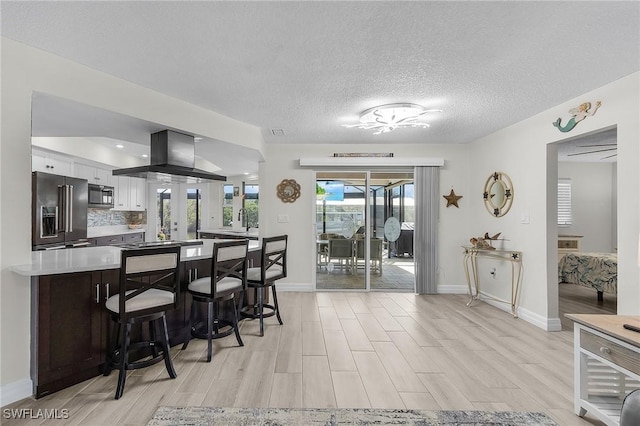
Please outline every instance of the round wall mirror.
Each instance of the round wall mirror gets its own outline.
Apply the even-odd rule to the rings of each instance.
[[[293,203],[299,198],[300,194],[300,185],[293,179],[284,179],[277,187],[277,195],[283,202],[288,203]]]
[[[483,196],[486,208],[493,216],[498,217],[505,215],[510,209],[513,199],[513,187],[510,179],[505,173],[499,172],[495,172],[486,180]]]

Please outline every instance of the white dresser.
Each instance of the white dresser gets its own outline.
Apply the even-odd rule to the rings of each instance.
[[[619,426],[620,410],[624,396],[634,389],[640,388],[640,333],[622,328],[625,323],[640,326],[640,316],[597,315],[583,314],[567,314],[566,317],[574,321],[574,410],[577,415],[582,416],[588,411],[609,426]]]

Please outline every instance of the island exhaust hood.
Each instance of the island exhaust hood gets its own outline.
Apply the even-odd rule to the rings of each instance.
[[[196,183],[204,181],[226,181],[226,177],[207,171],[195,168],[195,144],[193,136],[188,135],[169,130],[166,130],[151,134],[150,157],[150,165],[113,170],[112,175],[116,175],[143,178],[153,181],[161,181],[175,183]]]

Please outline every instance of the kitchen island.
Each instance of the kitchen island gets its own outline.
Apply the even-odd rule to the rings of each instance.
[[[10,270],[24,276],[37,277],[37,276],[70,273],[88,271],[96,271],[120,268],[120,253],[122,248],[115,246],[102,246],[100,247],[91,247],[62,250],[40,251],[33,251],[31,255],[31,262],[27,264],[10,266]],[[214,239],[202,239],[203,244],[186,246],[181,248],[181,262],[193,261],[212,258]],[[261,247],[258,241],[249,240],[249,253],[259,251]]]
[[[105,246],[46,251],[34,251],[28,264],[10,266],[11,271],[31,278],[31,374],[34,396],[38,398],[101,374],[106,358],[108,345],[112,328],[110,315],[105,306],[105,301],[119,290],[120,247]],[[187,290],[189,282],[200,276],[209,276],[211,269],[211,258],[215,240],[203,240],[203,244],[184,246],[181,250],[181,285],[178,308],[167,313],[168,334],[172,345],[181,344],[188,331],[188,326],[191,298]],[[261,248],[258,241],[249,241],[249,265],[259,265]],[[148,331],[139,329],[133,332],[142,335]]]
[[[238,239],[247,238],[250,240],[258,240],[258,232],[257,228],[251,228],[247,231],[227,229],[212,229],[198,230],[198,237],[204,239],[229,238],[234,239]]]

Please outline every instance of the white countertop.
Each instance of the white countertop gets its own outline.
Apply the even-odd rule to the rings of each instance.
[[[200,233],[225,234],[229,235],[242,236],[257,238],[259,236],[257,228],[251,228],[251,230],[247,231],[228,229],[201,229],[197,231]]]
[[[123,226],[111,226],[91,227],[87,228],[87,238],[92,238],[124,234],[146,232],[145,228],[130,229],[127,225]]]
[[[9,269],[23,276],[32,276],[49,275],[78,272],[99,270],[116,269],[120,267],[120,253],[122,248],[111,246],[101,246],[99,247],[90,247],[32,252],[30,263],[21,265],[12,265]],[[181,249],[181,262],[194,260],[207,259],[212,256],[214,242],[223,240],[205,239],[203,245],[185,246]],[[249,251],[261,250],[261,244],[257,241],[249,241]]]

